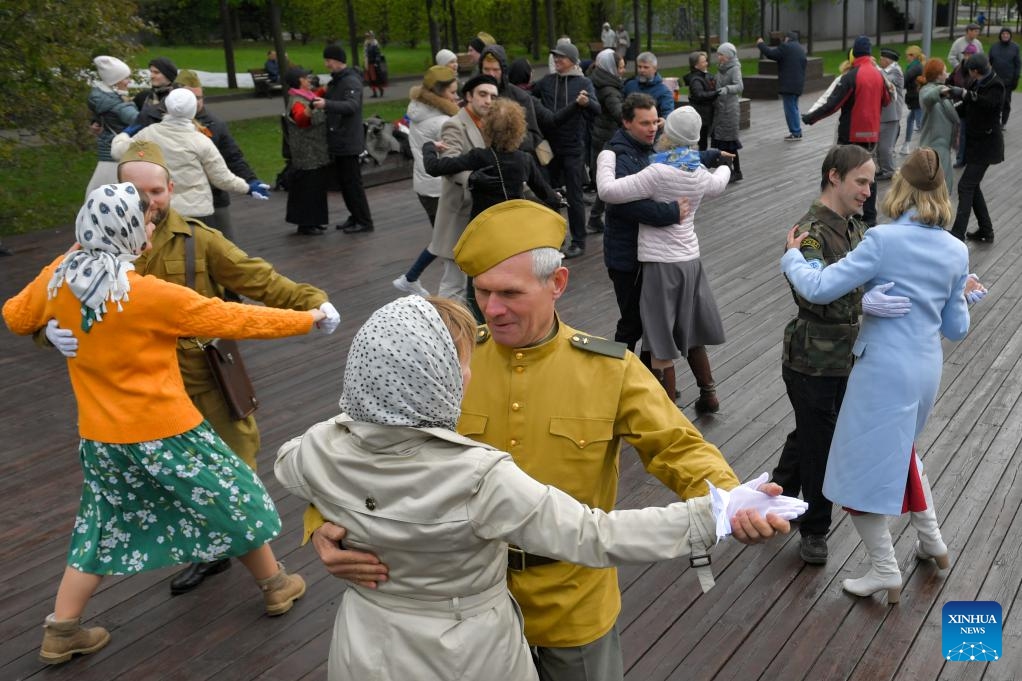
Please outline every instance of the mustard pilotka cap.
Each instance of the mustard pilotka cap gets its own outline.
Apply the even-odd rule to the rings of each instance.
[[[532,201],[521,199],[513,199],[488,208],[473,219],[468,225],[453,249],[454,258],[460,269],[469,276],[475,277],[514,255],[542,247],[558,249],[562,246],[566,232],[566,221],[561,215],[546,207]]]
[[[160,146],[154,142],[143,140],[133,140],[121,158],[118,163],[118,167],[127,163],[137,161],[142,161],[152,163],[162,167],[170,173],[169,169],[166,164],[162,150]]]

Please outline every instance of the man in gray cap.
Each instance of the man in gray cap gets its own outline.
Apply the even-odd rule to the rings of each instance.
[[[578,49],[570,43],[560,43],[551,51],[556,71],[548,74],[533,87],[532,94],[536,99],[537,115],[541,121],[560,120],[560,125],[543,130],[555,155],[548,167],[551,178],[562,178],[568,203],[568,220],[571,236],[571,245],[563,252],[566,259],[584,255],[586,234],[586,217],[583,196],[583,185],[586,179],[584,134],[586,128],[601,111],[593,85],[582,73],[578,65],[579,59]]]

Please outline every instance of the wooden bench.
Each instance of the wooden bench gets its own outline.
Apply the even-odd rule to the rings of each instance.
[[[590,59],[595,60],[596,56],[604,49],[604,46],[602,40],[600,41],[594,41],[588,43],[588,48],[590,55]]]
[[[283,90],[281,83],[274,83],[270,81],[268,73],[263,69],[249,69],[248,72],[252,78],[254,89],[254,93],[256,97],[270,97],[278,94],[282,94]]]

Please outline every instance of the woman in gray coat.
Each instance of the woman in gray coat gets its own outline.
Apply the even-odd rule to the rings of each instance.
[[[734,45],[726,41],[717,48],[718,69],[716,81],[718,95],[715,105],[713,128],[711,135],[713,147],[734,154],[731,182],[736,182],[743,179],[738,152],[742,147],[739,137],[740,113],[740,100],[744,87],[741,70],[741,65]]]
[[[946,94],[948,89],[944,84],[948,76],[944,62],[940,59],[934,58],[926,61],[921,78],[923,83],[919,90],[919,100],[923,115],[923,122],[919,138],[919,148],[929,147],[935,150],[939,157],[949,195],[953,191],[954,177],[953,162],[951,150],[957,136],[959,127],[959,118],[950,98]]]
[[[339,416],[316,425],[280,449],[274,473],[289,492],[313,503],[326,519],[347,527],[346,546],[374,553],[389,566],[389,578],[373,590],[354,583],[345,591],[335,623],[328,667],[329,681],[356,679],[438,681],[446,679],[536,681],[538,677],[523,630],[522,615],[507,588],[508,541],[543,556],[598,567],[705,553],[719,534],[714,513],[733,515],[737,507],[748,507],[750,498],[736,502],[740,489],[791,518],[803,502],[784,497],[769,497],[750,483],[731,492],[730,501],[700,497],[659,508],[606,512],[586,507],[562,491],[537,482],[516,466],[510,455],[455,433],[476,334],[476,324],[466,309],[449,299],[407,296],[378,309],[356,335],[346,364]]]

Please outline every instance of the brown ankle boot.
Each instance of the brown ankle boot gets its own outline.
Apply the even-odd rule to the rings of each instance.
[[[91,654],[103,648],[109,643],[110,637],[109,632],[102,627],[81,628],[79,618],[57,621],[52,613],[46,617],[44,624],[44,636],[38,659],[45,664],[58,664],[66,662],[71,659],[74,654]]]
[[[719,411],[719,402],[716,396],[716,390],[708,357],[704,346],[689,348],[687,361],[700,389],[700,396],[694,404],[697,413],[715,413]]]
[[[292,608],[294,601],[302,597],[306,590],[305,582],[300,575],[288,575],[283,565],[278,562],[279,571],[271,577],[256,581],[263,593],[266,611],[269,616],[278,616],[287,612]]]

